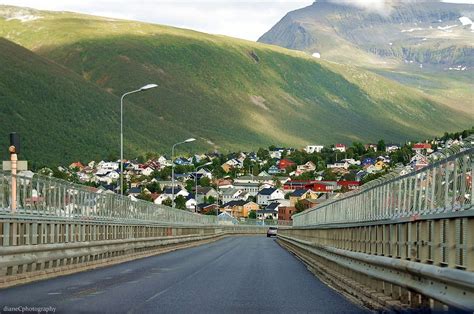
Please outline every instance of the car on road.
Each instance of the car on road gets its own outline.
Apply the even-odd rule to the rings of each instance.
[[[269,229],[267,231],[267,237],[276,236],[277,234],[277,227],[269,227]]]

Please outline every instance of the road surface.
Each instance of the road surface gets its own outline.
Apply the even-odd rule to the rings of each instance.
[[[322,283],[308,271],[302,263],[276,243],[275,239],[256,236],[225,238],[213,243],[125,263],[7,289],[0,290],[0,312],[7,313],[8,309],[18,306],[55,308],[57,313],[93,312],[110,313],[260,313],[264,312],[281,313],[345,313],[364,312],[364,310],[353,304],[342,296]]]

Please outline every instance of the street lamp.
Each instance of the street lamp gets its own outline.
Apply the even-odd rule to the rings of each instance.
[[[148,84],[137,90],[134,90],[126,93],[121,96],[120,118],[121,127],[120,130],[120,142],[121,150],[120,161],[121,181],[120,185],[121,189],[121,195],[125,194],[124,193],[123,180],[123,101],[125,97],[126,96],[131,94],[140,92],[148,90],[156,87],[159,85],[153,84]]]
[[[184,141],[177,143],[172,146],[172,160],[171,158],[172,164],[172,208],[175,208],[174,191],[175,182],[174,173],[175,164],[174,161],[174,150],[177,145],[179,145],[189,143],[195,141],[195,139],[193,138],[189,138]]]
[[[197,181],[197,171],[202,168],[206,166],[212,165],[214,163],[212,162],[208,162],[204,164],[195,168],[195,195],[196,203],[195,210],[197,213],[198,202]]]

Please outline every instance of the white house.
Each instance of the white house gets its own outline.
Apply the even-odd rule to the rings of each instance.
[[[156,198],[154,202],[156,204],[160,204],[167,199],[173,200],[173,193],[172,188],[166,188],[161,195]],[[188,198],[189,193],[188,191],[179,187],[175,187],[174,192],[174,196],[175,198],[180,195],[186,198],[187,196]]]
[[[304,150],[309,154],[315,153],[320,153],[324,147],[325,146],[319,145],[307,145]]]
[[[107,176],[108,177],[113,180],[118,180],[120,178],[120,174],[116,171],[112,171],[108,173]]]
[[[141,169],[140,173],[141,171],[141,175],[148,176],[150,176],[153,172],[154,171],[151,167],[147,167],[143,169]]]
[[[231,201],[241,200],[245,200],[249,197],[248,193],[241,189],[231,188],[227,189],[221,190],[222,196],[222,203],[227,203]]]
[[[262,205],[268,205],[272,199],[273,200],[284,199],[285,195],[284,192],[279,189],[271,188],[265,188],[267,189],[262,189],[257,195],[257,204]]]
[[[349,163],[346,161],[342,162],[337,162],[333,164],[328,164],[327,167],[328,169],[341,168],[347,170],[349,167]]]
[[[346,152],[347,146],[344,144],[336,144],[333,150],[336,151],[336,150],[342,152]]]

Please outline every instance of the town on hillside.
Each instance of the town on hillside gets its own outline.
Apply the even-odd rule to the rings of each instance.
[[[123,167],[124,185],[124,194],[133,200],[144,200],[160,205],[172,206],[180,209],[207,215],[219,215],[219,218],[235,220],[254,219],[261,221],[291,221],[293,215],[347,192],[359,189],[361,185],[391,172],[401,175],[426,167],[433,161],[432,154],[455,145],[464,145],[466,140],[471,142],[473,129],[461,133],[447,134],[440,138],[414,143],[407,142],[403,145],[388,143],[381,140],[377,143],[364,144],[355,142],[350,146],[340,143],[328,146],[320,145],[308,145],[301,150],[271,146],[266,149],[262,148],[255,152],[237,152],[228,154],[212,153],[176,157],[173,161],[169,156],[158,155],[124,161]],[[103,160],[84,163],[77,161],[66,167],[42,168],[37,172],[41,175],[52,176],[89,186],[91,190],[100,193],[122,193],[120,185],[121,180],[120,160],[108,161]]]

